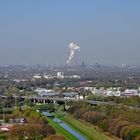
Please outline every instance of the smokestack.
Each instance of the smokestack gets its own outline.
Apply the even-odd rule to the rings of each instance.
[[[74,56],[76,50],[79,50],[80,52],[80,47],[74,43],[70,43],[68,47],[69,47],[70,51],[70,54],[68,59],[66,63],[66,64],[70,64]]]

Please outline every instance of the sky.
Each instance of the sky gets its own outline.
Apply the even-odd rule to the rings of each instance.
[[[70,52],[68,45],[73,42],[80,46],[80,51],[81,52],[77,51],[73,60],[72,59],[72,64],[79,64],[83,61],[89,64],[95,64],[97,61],[99,64],[110,65],[119,65],[123,64],[136,65],[140,65],[140,54],[139,56],[140,48],[140,0],[1,0],[0,3],[0,64],[65,64]]]

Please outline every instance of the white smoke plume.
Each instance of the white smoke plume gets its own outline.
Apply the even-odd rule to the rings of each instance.
[[[67,64],[71,63],[71,61],[73,58],[76,50],[79,50],[80,52],[80,47],[74,43],[70,43],[68,47],[69,47],[70,51],[70,54],[68,59],[66,63]]]

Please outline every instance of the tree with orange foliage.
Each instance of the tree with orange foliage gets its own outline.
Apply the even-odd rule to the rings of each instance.
[[[9,139],[11,140],[15,140],[26,139],[26,138],[31,140],[34,139],[41,140],[45,137],[50,135],[55,134],[55,133],[54,129],[51,126],[47,125],[33,124],[29,124],[25,125],[16,125],[12,127],[9,133]]]

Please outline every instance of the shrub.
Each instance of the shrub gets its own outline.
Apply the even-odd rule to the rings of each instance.
[[[99,126],[103,131],[107,131],[109,127],[110,121],[110,119],[105,119],[99,123]]]
[[[122,128],[129,125],[129,122],[125,121],[118,121],[118,123],[116,125],[115,130],[115,134],[117,137],[121,137],[121,133],[120,135],[122,129],[124,129]]]
[[[101,113],[96,112],[92,111],[87,111],[89,112],[85,112],[82,116],[82,120],[83,119],[88,122],[90,122],[94,124],[95,124],[102,120],[103,119],[103,115],[102,117]]]
[[[131,131],[136,127],[132,125],[127,125],[129,126],[126,126],[122,129],[121,134],[123,140],[131,140]]]
[[[140,128],[136,128],[132,130],[131,133],[131,139],[134,139],[139,137],[140,135]]]

